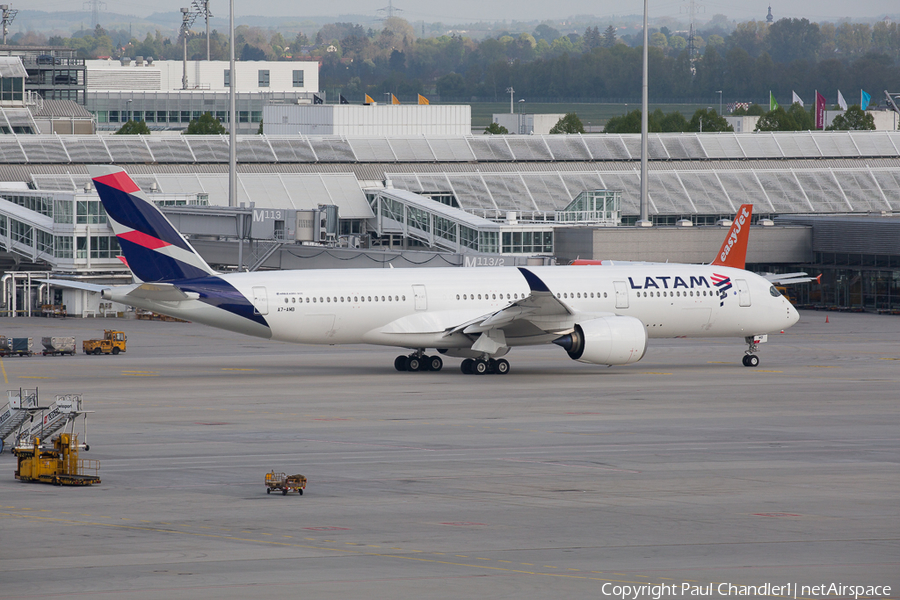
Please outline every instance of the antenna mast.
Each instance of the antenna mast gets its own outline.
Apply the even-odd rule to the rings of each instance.
[[[4,4],[0,6],[0,11],[2,11],[2,29],[2,39],[3,45],[6,45],[9,27],[12,23],[18,11],[18,10],[9,8],[9,5]]]

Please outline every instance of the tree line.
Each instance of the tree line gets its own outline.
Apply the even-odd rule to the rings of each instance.
[[[240,26],[236,31],[236,55],[242,60],[284,60],[313,59],[321,62],[320,85],[333,98],[338,92],[351,99],[390,92],[403,98],[422,93],[439,102],[502,101],[512,86],[520,97],[574,100],[635,99],[641,94],[641,33],[619,36],[615,26],[587,28],[583,33],[563,33],[546,23],[529,32],[507,32],[479,41],[458,34],[421,38],[407,21],[396,17],[386,19],[378,30],[351,23],[334,23],[323,26],[312,39],[300,31],[292,38],[255,27]],[[690,51],[690,35],[664,27],[650,30],[650,91],[653,98],[690,101],[718,99],[720,89],[724,101],[759,101],[771,92],[785,100],[795,91],[810,100],[816,90],[831,98],[839,89],[848,95],[864,88],[877,97],[881,90],[900,90],[900,29],[896,23],[813,23],[805,19],[782,19],[772,24],[752,20],[732,27],[722,14],[713,16],[708,28],[693,37],[694,55]],[[44,42],[76,48],[80,57],[148,55],[158,59],[181,59],[181,38],[149,33],[143,40],[129,38],[127,31],[107,31],[99,26],[68,38],[54,37]],[[228,59],[228,38],[214,30],[210,37],[211,59]],[[190,59],[206,58],[205,33],[191,34],[187,40]],[[40,43],[40,35],[13,37],[12,43]]]

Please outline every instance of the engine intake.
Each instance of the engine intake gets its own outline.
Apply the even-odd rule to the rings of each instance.
[[[628,316],[611,316],[595,318],[575,325],[575,331],[552,342],[564,348],[572,359],[592,364],[611,365],[624,365],[639,361],[646,352],[648,335],[645,326],[639,319]]]

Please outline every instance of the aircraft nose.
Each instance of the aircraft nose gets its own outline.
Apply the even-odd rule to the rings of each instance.
[[[794,306],[789,303],[788,306],[788,316],[789,326],[797,323],[800,317],[799,313]]]

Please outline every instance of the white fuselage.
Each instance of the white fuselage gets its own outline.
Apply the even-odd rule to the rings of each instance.
[[[343,344],[364,343],[411,348],[468,348],[474,339],[459,332],[447,336],[446,331],[499,310],[532,293],[519,268],[499,267],[494,268],[453,268],[310,270],[226,274],[219,276],[249,300],[269,327],[246,327],[241,319],[223,315],[224,311],[198,300],[176,303],[141,301],[132,304],[206,324],[281,341],[312,344]],[[528,267],[572,313],[571,318],[561,319],[551,334],[526,325],[507,329],[506,342],[509,347],[549,342],[575,323],[605,315],[633,316],[643,322],[649,337],[746,337],[784,329],[800,318],[788,300],[775,292],[767,280],[749,271],[719,266],[635,263],[607,266]]]

